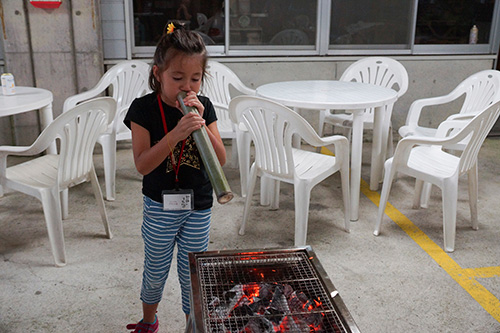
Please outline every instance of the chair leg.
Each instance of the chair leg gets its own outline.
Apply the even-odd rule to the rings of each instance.
[[[99,142],[102,145],[103,153],[104,175],[106,187],[106,200],[111,201],[115,201],[115,189],[116,167],[116,136],[111,134],[107,134],[100,137]]]
[[[478,230],[478,212],[477,208],[478,196],[478,175],[477,160],[475,164],[468,172],[468,183],[469,201],[471,216],[472,227],[474,230]]]
[[[347,158],[341,170],[340,171],[342,191],[343,196],[344,212],[344,217],[345,231],[350,232],[350,198],[349,175],[349,162]]]
[[[458,176],[453,179],[446,179],[443,185],[442,191],[443,203],[443,228],[444,250],[447,252],[453,252],[455,245],[456,223],[457,204],[458,196]]]
[[[295,216],[295,237],[294,246],[304,246],[306,245],[308,218],[310,199],[310,192],[311,190],[308,185],[304,182],[300,182],[294,185]]]
[[[250,177],[248,183],[247,194],[244,207],[243,218],[241,226],[239,232],[240,236],[245,234],[245,227],[248,217],[250,205],[251,205],[252,197],[255,187],[257,179],[257,169],[255,165],[256,164],[253,164],[250,170]]]
[[[41,198],[48,234],[49,240],[56,266],[65,266],[66,264],[65,246],[62,221],[62,217],[60,201],[60,195],[58,189],[53,189],[51,190],[45,190],[41,191]]]
[[[378,236],[380,232],[381,224],[384,214],[392,184],[393,179],[396,172],[395,173],[392,163],[393,162],[392,158],[385,162],[385,172],[383,184],[380,199],[378,212],[374,232],[374,236]]]
[[[422,190],[420,207],[423,208],[428,208],[429,203],[431,194],[432,186],[432,184],[427,182],[424,182],[423,188]]]
[[[419,209],[421,205],[422,190],[423,190],[424,181],[417,179],[416,178],[415,184],[414,195],[413,199],[413,203],[412,208],[415,209]]]
[[[268,179],[269,182],[270,180],[270,190],[271,192],[269,193],[271,198],[270,207],[271,210],[279,210],[279,206],[280,186],[281,182],[277,180],[272,180]]]
[[[233,137],[231,145],[232,147],[232,156],[231,165],[233,168],[237,168],[239,164],[238,161],[238,154],[237,139]]]
[[[274,188],[274,180],[270,179],[265,175],[263,175],[260,180],[260,205],[262,206],[266,206],[270,205],[272,200],[273,194],[271,193],[273,188]]]
[[[251,137],[248,132],[237,131],[237,138],[236,142],[238,153],[238,160],[240,175],[241,196],[244,197],[247,195],[247,188],[248,176],[250,168]]]
[[[105,230],[107,238],[110,239],[112,238],[112,232],[111,232],[106,211],[104,202],[102,194],[95,171],[94,167],[93,166],[90,172],[90,178],[93,190],[97,205],[98,205],[101,217]]]
[[[68,218],[69,212],[69,198],[68,200],[69,193],[69,189],[67,188],[60,192],[61,211],[62,213],[62,219],[64,220]]]

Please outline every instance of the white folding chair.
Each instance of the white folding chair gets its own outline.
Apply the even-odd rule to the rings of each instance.
[[[244,234],[254,190],[258,176],[276,180],[276,184],[283,181],[294,185],[295,208],[295,246],[301,246],[306,244],[308,218],[310,197],[310,192],[314,186],[336,172],[340,171],[344,208],[344,228],[348,233],[350,222],[349,175],[349,145],[347,139],[342,136],[335,136],[320,138],[309,123],[294,111],[278,103],[263,98],[248,96],[240,96],[233,99],[229,106],[230,118],[236,123],[242,123],[246,126],[255,145],[255,161],[251,167],[240,234]],[[335,156],[330,156],[314,152],[292,148],[292,137],[296,133],[306,142],[315,147],[335,145]],[[274,202],[278,202],[279,190],[277,187],[274,191]]]
[[[0,146],[0,184],[5,188],[9,188],[35,197],[42,202],[44,214],[53,255],[57,266],[64,266],[66,262],[62,220],[67,217],[68,208],[67,193],[69,188],[89,180],[91,181],[94,194],[108,239],[112,237],[101,191],[95,171],[93,161],[93,151],[98,137],[107,130],[114,117],[116,109],[116,103],[111,97],[101,97],[83,103],[63,113],[47,126],[33,144],[28,147],[12,146]],[[7,159],[8,155],[19,156],[37,156],[57,139],[61,147],[59,154],[49,154],[34,158],[25,162],[7,168]]]
[[[487,135],[500,115],[500,102],[497,102],[478,113],[471,119],[448,119],[441,123],[433,137],[427,136],[408,136],[399,141],[393,157],[385,161],[385,174],[374,234],[379,235],[382,221],[393,179],[398,172],[416,178],[416,188],[414,196],[413,207],[417,209],[420,205],[422,186],[425,181],[441,188],[443,201],[443,225],[444,251],[453,252],[455,247],[456,217],[458,192],[458,180],[461,175],[468,174],[469,200],[473,230],[478,228],[477,211],[478,188],[477,179],[477,155]],[[461,143],[466,143],[459,157],[446,151],[446,147],[452,146]]]
[[[248,135],[243,128],[238,128],[239,124],[232,123],[228,113],[228,106],[231,100],[236,94],[251,95],[255,95],[255,90],[247,87],[242,82],[234,72],[226,66],[216,61],[210,60],[207,65],[207,74],[201,88],[201,94],[209,98],[214,105],[218,119],[217,122],[218,128],[222,138],[232,139],[232,165],[235,167],[239,165],[242,197],[246,195],[246,189],[247,177],[250,166],[250,148],[251,143]]]
[[[123,120],[130,105],[135,98],[142,96],[151,91],[148,86],[149,68],[148,64],[139,60],[131,60],[129,61],[123,61],[115,65],[106,72],[95,87],[87,91],[70,97],[65,100],[63,108],[63,112],[67,111],[79,103],[96,97],[106,92],[106,90],[111,89],[107,93],[115,99],[117,103],[117,109],[115,118],[106,132],[98,138],[98,143],[102,146],[103,152],[103,158],[106,189],[106,199],[110,201],[115,199],[116,157],[116,141],[128,140],[131,139],[131,131],[123,124]]]

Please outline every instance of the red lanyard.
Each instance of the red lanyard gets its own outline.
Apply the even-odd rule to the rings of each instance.
[[[178,162],[176,167],[174,156],[173,158],[173,151],[170,151],[170,156],[172,164],[175,174],[175,181],[177,189],[178,187],[178,175],[181,163],[181,161],[186,141],[186,139],[184,139],[182,143]],[[167,135],[168,130],[167,128],[165,116],[163,107],[160,95],[158,93],[157,97],[159,106],[161,113],[165,135]]]

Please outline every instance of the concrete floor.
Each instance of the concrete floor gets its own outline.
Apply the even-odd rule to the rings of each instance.
[[[414,181],[409,178],[401,178],[394,184],[389,202],[419,229],[415,228],[402,217],[397,220],[411,235],[418,235],[419,230],[429,237],[412,238],[399,226],[386,216],[379,238],[372,235],[377,208],[371,199],[378,203],[377,192],[362,190],[359,221],[351,223],[351,233],[343,232],[343,216],[338,174],[333,176],[315,188],[312,193],[307,242],[314,250],[362,332],[500,332],[500,229],[498,224],[500,209],[500,139],[487,139],[480,153],[479,230],[474,232],[470,227],[465,178],[460,184],[457,226],[456,249],[452,254],[442,253],[442,220],[440,191],[434,188],[429,209],[412,210],[411,203]],[[141,305],[138,297],[142,272],[143,246],[140,232],[142,203],[140,177],[134,168],[130,143],[121,143],[118,150],[117,191],[116,201],[105,203],[114,235],[112,240],[105,239],[102,225],[94,203],[90,184],[83,184],[70,190],[70,216],[64,223],[68,265],[57,269],[53,263],[40,202],[22,194],[11,192],[0,199],[0,333],[51,332],[126,332],[125,325],[141,319]],[[239,195],[240,191],[238,171],[228,166],[224,169],[236,197],[226,205],[214,204],[210,249],[289,248],[293,246],[294,229],[293,188],[283,184],[279,212],[257,205],[258,193],[254,197],[246,236],[238,236],[244,201]],[[175,267],[173,267],[159,308],[160,332],[182,332],[185,326],[184,317],[180,309],[180,299]],[[102,155],[97,151],[95,156],[96,168],[102,185]],[[364,154],[363,179],[368,181],[369,157]]]

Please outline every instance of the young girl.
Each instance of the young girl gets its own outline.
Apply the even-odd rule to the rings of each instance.
[[[197,33],[186,30],[175,22],[168,25],[167,31],[161,38],[157,45],[149,78],[150,87],[154,92],[135,100],[130,107],[124,122],[132,130],[132,145],[135,164],[137,169],[143,176],[143,216],[142,235],[145,246],[144,272],[140,297],[143,305],[143,318],[139,323],[126,326],[136,332],[145,332],[150,333],[158,331],[157,307],[162,297],[163,290],[171,265],[174,247],[177,243],[177,257],[178,273],[182,297],[182,311],[188,316],[190,309],[190,278],[188,262],[188,252],[207,251],[213,198],[212,187],[191,133],[195,130],[205,127],[221,165],[225,164],[226,156],[225,149],[218,131],[214,107],[208,99],[197,95],[205,73],[207,54],[203,41]],[[163,205],[169,193],[163,191],[178,189],[183,193],[193,191],[194,210],[170,210]],[[190,113],[183,116],[176,98],[181,91],[188,92],[184,102],[186,106],[195,106],[200,114]]]

